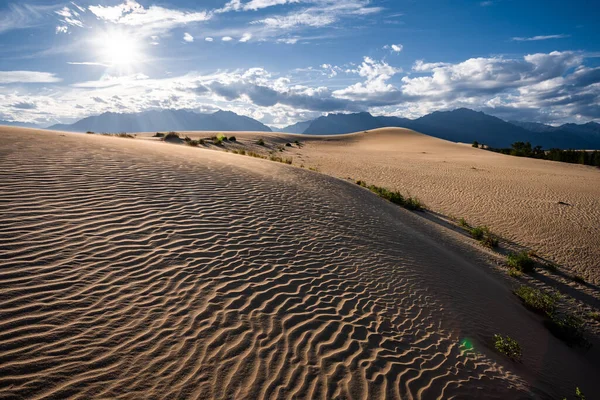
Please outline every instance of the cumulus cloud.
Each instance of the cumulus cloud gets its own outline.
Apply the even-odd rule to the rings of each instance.
[[[350,112],[363,111],[416,117],[437,110],[467,107],[510,119],[525,119],[547,122],[583,121],[600,118],[600,67],[586,65],[585,55],[577,52],[534,53],[519,58],[491,57],[473,58],[454,63],[417,61],[408,75],[386,61],[365,57],[360,64],[340,66],[329,64],[291,71],[287,76],[272,74],[263,68],[229,71],[218,71],[212,74],[190,73],[182,76],[156,79],[140,74],[125,76],[105,76],[98,80],[73,84],[60,94],[38,95],[33,90],[29,95],[0,89],[0,112],[20,120],[29,120],[43,113],[69,118],[110,111],[135,112],[153,108],[212,109],[216,107],[228,109],[260,119],[264,122],[281,124],[330,112]],[[35,104],[37,108],[17,107],[13,106],[19,103]],[[329,84],[330,80],[340,79],[331,86],[342,87],[334,91]],[[0,74],[0,83],[7,80],[6,74]]]
[[[136,30],[148,36],[161,32],[165,32],[177,27],[190,23],[207,21],[211,18],[211,14],[205,11],[198,12],[194,11],[185,11],[174,9],[170,9],[158,6],[152,6],[145,8],[134,0],[126,0],[125,2],[114,6],[90,6],[89,10],[99,19],[107,22],[136,28]]]
[[[215,40],[211,37],[207,37],[206,36],[205,41],[209,42],[213,42]]]
[[[233,40],[233,38],[229,36],[223,36],[221,40],[225,42],[228,42]]]
[[[542,35],[530,37],[514,37],[510,40],[515,41],[537,41],[555,39],[559,39],[566,38],[570,37],[570,35],[562,34],[557,34],[555,35]]]
[[[184,33],[183,39],[184,41],[189,43],[194,42],[194,37],[188,33]]]
[[[21,83],[50,83],[59,82],[62,80],[57,77],[53,73],[33,71],[0,71],[0,84]]]

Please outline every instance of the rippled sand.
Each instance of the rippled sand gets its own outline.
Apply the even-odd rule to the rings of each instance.
[[[590,398],[600,394],[594,378],[600,373],[597,350],[584,354],[569,348],[549,334],[536,316],[522,307],[506,285],[494,278],[478,256],[453,234],[348,182],[282,164],[225,153],[140,140],[38,131],[0,127],[0,398],[342,398],[554,398],[572,393],[579,384]],[[493,333],[511,334],[524,346],[523,364],[514,364],[491,350]],[[378,167],[383,180],[391,170],[383,163]]]

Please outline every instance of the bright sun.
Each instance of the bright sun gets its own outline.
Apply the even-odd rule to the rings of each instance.
[[[98,39],[99,54],[103,62],[110,66],[125,67],[130,67],[134,64],[141,61],[142,55],[141,49],[138,41],[132,36],[119,32],[111,32],[103,35]]]

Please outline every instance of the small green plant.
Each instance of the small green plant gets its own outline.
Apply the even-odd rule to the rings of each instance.
[[[514,268],[510,268],[508,271],[509,276],[516,278],[518,278],[522,277],[522,272]]]
[[[567,343],[570,346],[576,346],[589,347],[590,344],[584,335],[584,321],[577,316],[569,314],[560,315],[558,314],[553,314],[543,323],[553,335]]]
[[[478,241],[485,246],[490,248],[494,248],[498,246],[499,242],[498,238],[493,234],[491,232],[487,226],[480,226],[471,228],[463,218],[459,223],[460,225],[468,229],[472,237]]]
[[[465,219],[461,217],[458,222],[459,226],[463,227],[464,228],[470,228],[470,226]]]
[[[587,317],[593,320],[600,322],[600,313],[595,311],[593,312],[589,312],[587,315]]]
[[[265,143],[263,139],[261,138],[257,140],[256,144],[260,146],[265,146]]]
[[[356,183],[360,186],[368,189],[372,192],[385,199],[393,203],[401,206],[410,210],[419,211],[424,209],[424,205],[418,198],[412,197],[404,197],[400,192],[396,191],[391,191],[385,188],[372,185],[367,185],[367,183],[361,180],[357,180]]]
[[[535,263],[533,259],[529,257],[529,255],[525,252],[521,252],[519,253],[512,253],[507,256],[507,264],[511,267],[516,269],[522,272],[527,273],[533,272],[535,268]]]
[[[499,334],[494,334],[494,346],[497,351],[505,355],[511,359],[515,361],[520,361],[522,356],[522,352],[521,347],[517,341],[509,336],[503,336]]]
[[[247,154],[249,156],[257,158],[265,159],[268,158],[258,153],[252,151],[248,151]]]
[[[521,299],[525,306],[536,312],[549,316],[554,314],[557,306],[558,296],[546,293],[538,289],[523,285],[518,288],[514,293]]]
[[[470,233],[473,238],[477,240],[482,240],[484,236],[486,227],[482,226],[478,226],[480,227],[475,227],[471,229],[470,228]]]
[[[230,136],[228,140],[232,142],[236,142],[237,140],[235,136]]]
[[[222,142],[224,141],[228,141],[227,136],[221,133],[217,134],[216,138]]]

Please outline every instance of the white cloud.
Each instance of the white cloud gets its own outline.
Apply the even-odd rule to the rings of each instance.
[[[223,36],[221,40],[225,42],[228,42],[233,40],[233,38],[229,36]]]
[[[365,82],[359,82],[344,89],[338,90],[333,92],[334,96],[347,99],[358,99],[368,97],[380,96],[385,93],[394,92],[398,90],[388,82],[391,78],[402,71],[402,69],[394,67],[383,61],[376,61],[368,57],[364,57],[363,61],[357,69],[348,71],[357,74],[362,77],[366,78]]]
[[[183,39],[184,41],[189,43],[194,42],[194,37],[188,33],[186,32],[183,37]]]
[[[211,37],[207,37],[206,36],[205,41],[209,42],[213,42],[215,40]]]
[[[514,37],[510,40],[515,41],[537,41],[555,39],[559,39],[566,38],[570,37],[570,35],[562,34],[557,34],[555,35],[542,35],[530,37]]]
[[[269,28],[282,29],[287,29],[299,26],[321,27],[329,25],[336,21],[333,16],[323,15],[315,15],[308,13],[301,13],[299,14],[292,14],[285,16],[279,16],[271,17],[251,22],[254,24],[263,24]]]
[[[58,78],[53,73],[33,71],[0,71],[0,84],[19,83],[52,83],[61,81],[62,79]]]
[[[399,54],[403,49],[403,45],[401,44],[394,44],[390,45],[387,45],[383,47],[383,49],[388,50],[389,50],[394,53],[398,53]]]
[[[136,27],[136,31],[140,31],[144,35],[149,36],[155,33],[165,32],[177,27],[190,23],[207,21],[211,18],[211,14],[205,11],[198,12],[186,11],[165,8],[158,6],[152,6],[145,8],[134,0],[126,0],[125,2],[115,6],[90,6],[89,9],[98,19],[108,22],[132,27]]]
[[[56,34],[63,33],[67,33],[68,31],[68,27],[66,26],[56,26],[55,32]]]
[[[250,41],[252,39],[253,35],[249,33],[244,33],[242,37],[239,41],[244,43]]]

